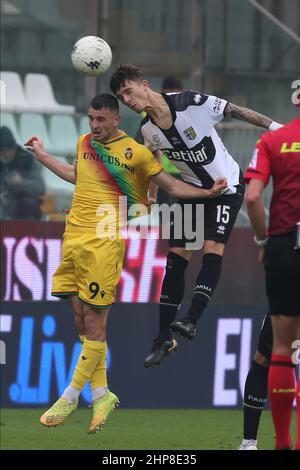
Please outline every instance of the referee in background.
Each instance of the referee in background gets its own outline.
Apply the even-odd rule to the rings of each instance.
[[[296,362],[295,341],[300,339],[300,118],[296,118],[276,131],[265,132],[258,143],[245,177],[246,181],[249,185],[246,196],[248,214],[255,234],[254,239],[259,248],[259,260],[264,263],[265,270],[266,292],[269,302],[269,311],[271,316],[273,333],[273,347],[268,378],[268,392],[276,435],[276,441],[275,446],[277,450],[292,449],[290,430],[293,402],[296,396],[297,408],[297,437],[295,448],[300,451],[300,379],[296,385],[295,370]],[[269,229],[266,225],[263,198],[263,192],[271,176],[273,181],[273,190],[270,208]]]

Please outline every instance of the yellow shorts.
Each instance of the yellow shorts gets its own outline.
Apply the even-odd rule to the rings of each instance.
[[[52,295],[59,297],[67,297],[71,295],[77,295],[79,299],[92,306],[98,308],[107,308],[115,302],[115,293],[121,274],[123,263],[125,247],[125,241],[119,237],[115,240],[107,238],[98,238],[96,234],[96,229],[86,229],[72,225],[71,229],[68,223],[67,229],[64,235],[64,239],[62,247],[62,257],[61,262],[53,277]]]

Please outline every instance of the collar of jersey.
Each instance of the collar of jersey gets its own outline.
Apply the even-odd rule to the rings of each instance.
[[[168,105],[169,108],[172,116],[172,123],[171,127],[167,129],[163,129],[158,126],[153,120],[150,115],[149,117],[152,123],[157,127],[163,132],[167,132],[171,130],[174,125],[175,122],[177,117],[176,115],[176,111],[174,105],[172,97],[164,93],[161,93],[161,95],[164,99]]]

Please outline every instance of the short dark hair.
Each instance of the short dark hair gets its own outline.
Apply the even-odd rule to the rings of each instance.
[[[96,110],[99,110],[103,108],[107,108],[118,113],[119,113],[119,105],[118,101],[113,95],[106,93],[101,93],[103,94],[96,95],[91,101],[89,105],[89,107],[90,107]]]
[[[142,73],[140,69],[133,65],[129,64],[120,64],[111,77],[110,82],[110,87],[112,91],[115,95],[120,88],[126,81],[130,81],[141,82],[144,78]]]

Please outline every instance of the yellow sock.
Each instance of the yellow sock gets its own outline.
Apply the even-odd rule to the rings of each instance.
[[[106,342],[94,341],[85,339],[83,344],[81,353],[76,366],[72,379],[71,385],[79,390],[83,389],[87,381],[90,381],[93,374],[102,356],[105,356],[106,352]]]
[[[107,387],[107,383],[106,364],[107,348],[107,344],[108,343],[104,342],[105,347],[104,352],[101,356],[95,370],[94,371],[90,381],[91,387],[91,389],[99,388],[103,387]]]
[[[104,353],[101,357],[92,376],[90,381],[91,387],[91,389],[106,387],[107,387],[106,359],[107,357],[107,344],[105,341],[105,349]],[[86,336],[84,335],[78,334],[79,338],[82,344],[83,343],[85,342]]]

